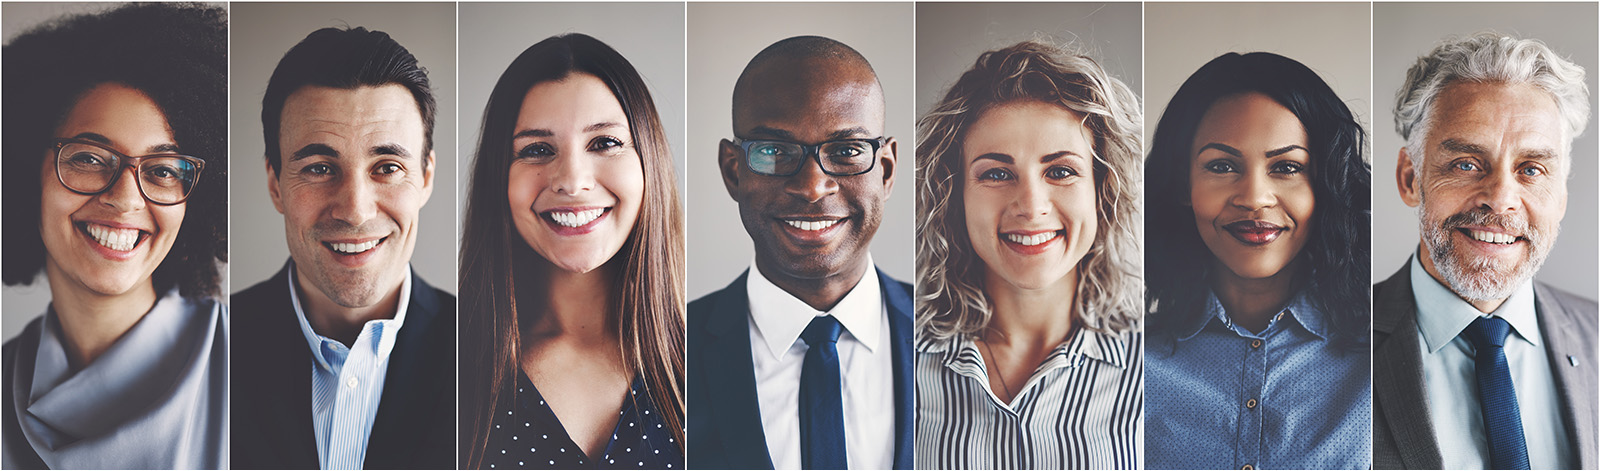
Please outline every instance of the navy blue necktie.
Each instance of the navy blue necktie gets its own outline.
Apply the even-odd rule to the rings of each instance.
[[[800,386],[799,422],[801,434],[802,468],[838,470],[848,469],[844,433],[841,378],[837,344],[842,328],[837,319],[830,315],[814,318],[800,336],[809,346],[803,364]]]
[[[1518,402],[1504,350],[1504,342],[1510,330],[1510,325],[1503,319],[1496,317],[1478,317],[1463,333],[1476,349],[1476,374],[1485,430],[1488,438],[1491,469],[1529,469],[1529,462]]]

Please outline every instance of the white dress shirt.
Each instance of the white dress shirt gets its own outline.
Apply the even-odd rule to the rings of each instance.
[[[1561,402],[1536,315],[1535,296],[1531,280],[1525,282],[1491,314],[1485,315],[1428,274],[1420,263],[1419,254],[1411,259],[1410,275],[1418,311],[1418,321],[1423,367],[1430,417],[1442,456],[1444,469],[1483,469],[1489,464],[1488,444],[1476,382],[1475,351],[1470,341],[1458,335],[1478,317],[1500,317],[1510,324],[1513,333],[1506,338],[1504,349],[1518,403],[1531,469],[1575,469],[1577,465],[1560,408]]]
[[[381,400],[389,358],[404,322],[412,286],[409,264],[403,278],[396,312],[392,319],[371,320],[365,323],[353,345],[349,347],[338,341],[316,333],[309,324],[298,297],[296,269],[291,263],[289,278],[290,294],[299,324],[312,352],[312,410],[314,431],[321,469],[362,469],[373,421]]]
[[[775,469],[801,469],[802,453],[799,423],[799,396],[802,368],[808,345],[798,337],[815,317],[833,315],[845,328],[837,343],[840,364],[847,463],[850,469],[892,469],[895,446],[895,417],[893,356],[888,317],[875,267],[870,258],[863,277],[849,293],[828,312],[819,312],[766,279],[752,262],[747,281],[750,317],[749,328],[760,413],[768,450]]]

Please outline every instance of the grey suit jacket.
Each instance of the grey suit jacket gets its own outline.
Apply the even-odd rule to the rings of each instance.
[[[1442,458],[1427,404],[1426,386],[1423,382],[1422,361],[1416,316],[1418,311],[1412,289],[1408,263],[1388,279],[1374,286],[1373,378],[1374,384],[1374,467],[1378,469],[1441,469]],[[1597,459],[1597,371],[1595,334],[1600,310],[1595,302],[1534,281],[1537,316],[1562,402],[1560,409],[1565,419],[1568,435],[1573,438],[1577,461],[1583,469],[1595,469],[1600,463]],[[1576,366],[1567,360],[1568,355],[1578,360]]]

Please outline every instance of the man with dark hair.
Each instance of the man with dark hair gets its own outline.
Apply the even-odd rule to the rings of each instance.
[[[451,468],[454,464],[455,298],[415,276],[408,265],[415,245],[419,211],[431,196],[435,162],[431,139],[435,107],[427,75],[414,56],[382,31],[327,28],[312,33],[282,57],[264,93],[262,117],[266,144],[267,187],[276,210],[283,214],[291,259],[277,275],[233,296],[235,337],[239,375],[234,377],[233,469],[338,469]]]
[[[897,141],[884,135],[884,94],[875,72],[863,56],[845,44],[823,37],[805,36],[781,40],[755,55],[735,84],[733,95],[734,140],[721,140],[718,163],[727,190],[740,207],[741,219],[756,248],[753,267],[727,287],[688,304],[688,401],[689,467],[703,469],[908,469],[912,467],[913,404],[911,287],[876,270],[868,250],[894,182]]]

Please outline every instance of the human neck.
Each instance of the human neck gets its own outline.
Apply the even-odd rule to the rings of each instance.
[[[862,257],[839,272],[819,278],[807,279],[790,276],[772,267],[777,263],[768,261],[758,254],[756,261],[756,267],[760,274],[776,286],[818,311],[826,312],[830,310],[849,293],[863,279],[868,265],[866,257]]]
[[[366,323],[373,320],[392,319],[397,313],[402,282],[394,285],[378,302],[368,306],[356,307],[345,307],[334,302],[297,270],[296,275],[297,289],[302,307],[308,322],[316,333],[342,343],[347,347],[353,345]]]
[[[1219,261],[1213,271],[1212,282],[1213,291],[1233,322],[1244,327],[1250,331],[1259,333],[1267,327],[1274,315],[1282,311],[1292,297],[1294,290],[1295,277],[1300,261],[1296,258],[1273,275],[1264,278],[1254,279],[1240,277]]]
[[[1014,350],[1019,348],[1030,351],[1043,351],[1053,349],[1066,339],[1074,325],[1073,309],[1079,280],[1077,267],[1055,283],[1040,289],[1021,289],[989,271],[985,276],[985,294],[993,309],[991,317],[982,339],[992,345],[1005,346]]]
[[[124,293],[112,295],[98,293],[69,279],[52,263],[47,262],[46,273],[51,293],[51,307],[60,322],[66,342],[65,348],[70,368],[75,371],[93,362],[136,324],[153,308],[157,300],[151,279],[146,278]]]
[[[1479,311],[1483,313],[1492,313],[1509,298],[1502,298],[1490,300],[1473,300],[1463,297],[1452,288],[1450,283],[1443,278],[1432,261],[1432,257],[1425,252],[1422,252],[1418,255],[1426,272],[1435,280],[1462,300],[1467,302]]]
[[[533,316],[519,313],[522,319],[530,319],[532,324],[524,329],[536,338],[557,339],[575,342],[579,345],[600,346],[608,347],[617,343],[618,333],[616,316],[611,308],[615,295],[613,287],[617,267],[613,261],[586,273],[575,273],[559,269],[541,258],[539,262],[545,274],[543,286],[518,286],[518,306],[529,306],[538,314]],[[526,342],[522,348],[529,348],[534,342]]]

